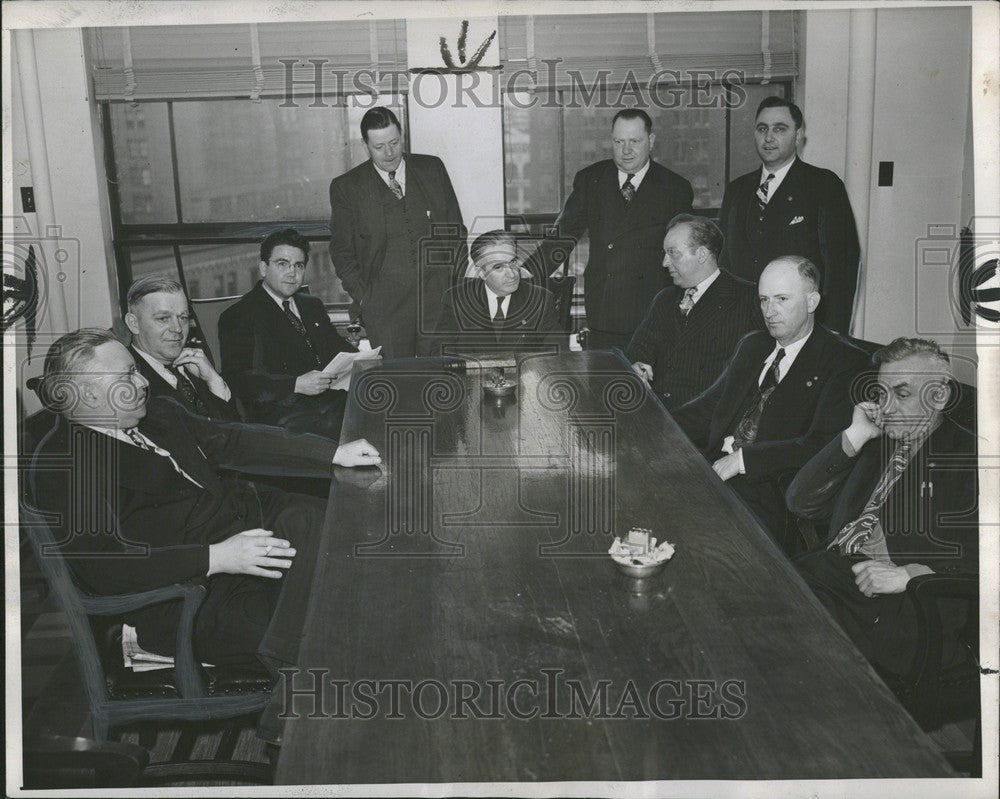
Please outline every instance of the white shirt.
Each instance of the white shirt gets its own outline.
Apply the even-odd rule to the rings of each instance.
[[[484,283],[489,309],[490,319],[494,318],[496,314],[498,302],[502,311],[503,319],[507,318],[511,294],[503,297],[499,297]]]
[[[200,483],[183,470],[170,453],[158,445],[136,428],[135,432],[139,439],[148,445],[156,455],[169,459],[175,471],[199,487],[204,488]],[[84,426],[134,447],[141,449],[121,428],[108,428],[89,425]]]
[[[404,195],[406,194],[406,183],[405,156],[400,161],[394,175],[396,181],[402,190]],[[383,170],[373,162],[376,172],[386,185],[391,188],[389,173]]]
[[[768,201],[773,197],[778,187],[781,183],[789,170],[796,160],[795,156],[784,166],[777,170],[771,170],[766,166],[762,166],[762,170],[760,178],[758,182],[758,186],[765,182],[769,173],[775,176],[771,181],[768,188]]]
[[[810,331],[807,335],[784,347],[785,353],[778,367],[778,384],[786,376],[794,361],[813,331]],[[783,349],[779,343],[775,341],[775,347],[765,361],[758,378],[758,387],[762,382],[765,375],[772,365],[779,349]],[[734,436],[730,435],[725,438],[722,447],[723,454],[733,454]],[[743,454],[743,448],[737,450],[740,474],[746,474]]]
[[[696,285],[694,294],[691,297],[692,303],[696,304],[705,292],[720,275],[720,271],[717,267],[714,272]]]
[[[133,344],[133,349],[152,367],[155,372],[173,388],[177,389],[177,378],[175,374],[166,368],[166,366],[137,346]],[[223,382],[224,390],[223,394],[219,394],[214,391],[211,392],[227,403],[231,397],[231,391],[228,386]]]
[[[284,314],[284,303],[286,299],[276,294],[263,282],[262,285],[268,295],[276,302]],[[297,307],[294,297],[286,298],[290,305],[290,308],[294,315],[301,320],[301,315]]]
[[[651,162],[648,158],[646,163],[641,169],[634,173],[630,173],[633,175],[632,184],[635,188],[637,190],[649,168]],[[626,181],[629,173],[627,173],[619,169],[618,172],[618,179],[619,189],[621,189]]]

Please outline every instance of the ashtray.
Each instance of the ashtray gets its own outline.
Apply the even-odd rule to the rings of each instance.
[[[509,397],[513,395],[516,389],[516,382],[508,380],[505,376],[503,368],[498,367],[493,369],[487,378],[483,382],[483,388],[486,396],[493,398]]]
[[[674,547],[665,541],[657,545],[657,539],[651,535],[651,531],[643,528],[633,528],[623,541],[617,536],[608,552],[617,569],[627,578],[630,593],[637,594],[645,593],[650,586],[652,578],[664,569],[674,553]]]

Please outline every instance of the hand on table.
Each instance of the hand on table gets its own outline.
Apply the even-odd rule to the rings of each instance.
[[[712,468],[723,481],[727,481],[740,473],[739,464],[739,455],[737,451],[724,456],[713,463]]]
[[[222,542],[209,546],[209,566],[208,575],[219,573],[246,574],[271,578],[280,578],[283,574],[282,570],[290,569],[292,557],[297,553],[287,540],[274,537],[270,531],[259,528],[255,528],[234,535]]]
[[[632,368],[641,379],[648,384],[650,384],[653,378],[653,370],[650,365],[640,361],[632,363]]]
[[[381,462],[380,453],[366,439],[358,439],[338,446],[332,462],[335,465],[348,467],[367,466],[378,466]]]
[[[313,370],[298,377],[295,382],[295,393],[307,395],[317,395],[329,389],[339,376],[317,370]]]

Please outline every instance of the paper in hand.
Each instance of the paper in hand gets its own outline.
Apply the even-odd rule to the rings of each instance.
[[[336,374],[341,376],[329,387],[335,390],[349,390],[354,362],[380,358],[381,345],[373,350],[354,352],[339,352],[327,365],[323,371],[330,374]]]

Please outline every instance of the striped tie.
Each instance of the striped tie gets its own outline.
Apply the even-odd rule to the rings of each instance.
[[[402,188],[398,181],[395,178],[396,170],[388,171],[389,182],[389,186],[392,191],[398,200],[402,200],[404,196]]]
[[[774,173],[769,173],[764,181],[758,187],[756,194],[758,202],[762,211],[767,204],[768,200],[770,183],[775,177]]]
[[[139,432],[137,428],[123,429],[123,431],[134,444],[139,448],[168,459],[176,472],[199,487],[204,488],[201,484],[185,471],[180,466],[170,453],[170,452],[158,446]]]
[[[687,317],[689,313],[694,306],[694,296],[697,291],[697,287],[690,287],[685,290],[684,295],[679,305],[679,309],[684,317]]]

